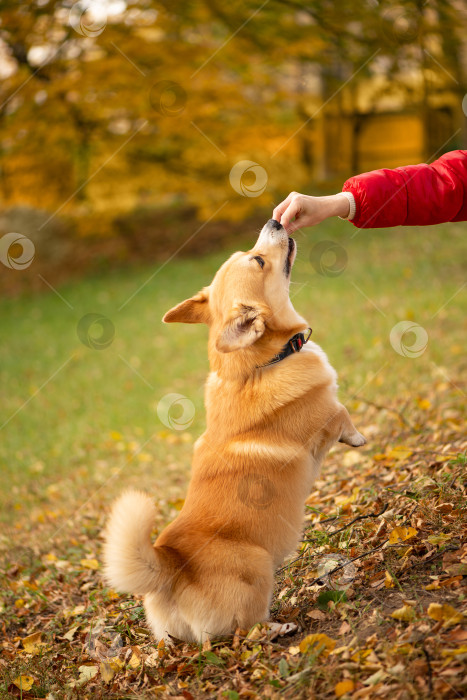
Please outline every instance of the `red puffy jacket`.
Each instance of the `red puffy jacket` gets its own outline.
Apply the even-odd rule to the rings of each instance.
[[[353,193],[356,206],[356,213],[351,222],[359,228],[388,227],[402,225],[428,225],[451,221],[467,221],[467,150],[458,150],[447,153],[431,164],[421,164],[389,169],[376,170],[353,177],[345,182],[343,190]]]

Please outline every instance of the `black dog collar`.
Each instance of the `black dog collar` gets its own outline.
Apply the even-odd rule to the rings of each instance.
[[[292,354],[299,352],[308,341],[310,338],[312,333],[312,329],[308,327],[306,334],[301,332],[296,334],[291,338],[288,341],[280,353],[276,354],[267,364],[258,367],[265,367],[279,362]]]

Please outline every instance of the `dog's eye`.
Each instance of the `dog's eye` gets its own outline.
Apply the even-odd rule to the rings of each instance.
[[[261,268],[263,268],[265,263],[264,264],[264,259],[260,256],[256,256],[252,258],[252,259],[256,260],[259,264]]]

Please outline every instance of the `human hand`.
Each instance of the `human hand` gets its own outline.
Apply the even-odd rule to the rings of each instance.
[[[300,194],[296,192],[291,192],[285,200],[274,209],[273,218],[281,223],[289,235],[298,229],[304,227],[313,226],[332,216],[336,216],[347,217],[350,210],[350,204],[348,198],[341,193],[334,195],[317,197]]]

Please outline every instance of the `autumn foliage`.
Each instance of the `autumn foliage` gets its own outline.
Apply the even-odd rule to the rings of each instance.
[[[196,230],[196,221],[231,222],[230,232],[259,208],[264,216],[291,188],[318,192],[322,186],[339,188],[346,176],[366,167],[402,164],[409,159],[423,159],[462,145],[462,102],[467,82],[461,58],[466,17],[462,4],[437,2],[423,5],[407,0],[376,3],[324,2],[297,3],[275,0],[260,5],[246,0],[225,6],[219,2],[183,2],[59,0],[26,3],[2,2],[0,34],[3,80],[0,89],[0,198],[5,214],[0,226],[5,232],[22,225],[21,233],[34,237],[50,257],[46,237],[67,238],[83,260],[79,238],[117,239],[116,244],[98,251],[98,255],[115,261],[131,258],[132,248],[119,241],[121,229],[131,230],[137,247],[137,237],[160,241],[168,228],[158,223],[163,211],[190,222],[184,241]],[[236,190],[229,175],[237,162],[257,163],[265,174],[265,186],[258,189],[258,173],[247,167]],[[39,227],[33,224],[25,206],[42,211]],[[390,114],[406,114],[391,127]],[[150,222],[150,236],[141,219]]]

